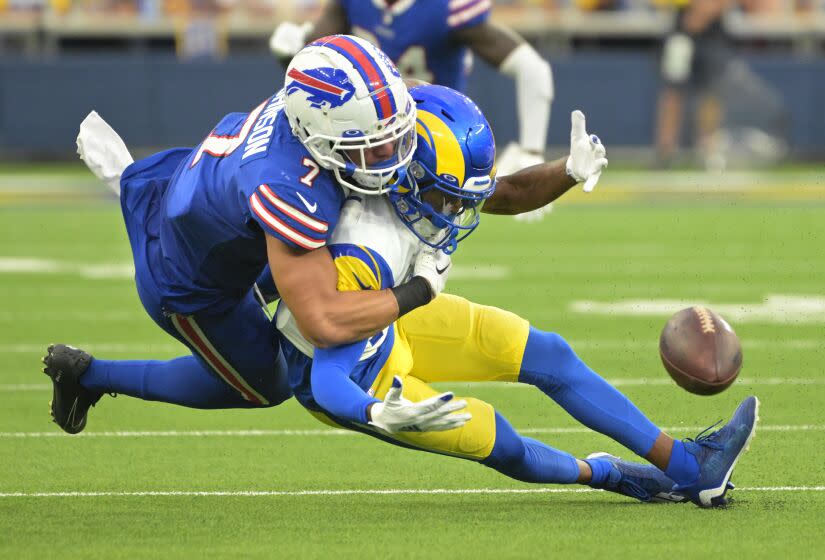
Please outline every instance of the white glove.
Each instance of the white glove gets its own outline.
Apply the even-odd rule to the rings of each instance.
[[[544,163],[544,158],[540,155],[533,153],[527,151],[515,142],[511,142],[505,147],[500,156],[496,158],[497,175],[502,176],[513,174],[527,167]],[[545,213],[552,211],[552,202],[541,208],[515,215],[514,219],[530,223],[543,219]]]
[[[453,392],[447,392],[416,403],[402,397],[402,383],[399,377],[395,376],[391,387],[388,391],[383,402],[374,403],[370,410],[371,420],[369,424],[389,433],[404,431],[421,432],[450,430],[462,426],[472,418],[470,413],[456,413],[466,408],[467,403],[463,400],[454,400]]]
[[[423,246],[419,252],[416,258],[413,269],[413,276],[420,276],[424,278],[430,286],[433,298],[439,295],[445,288],[451,265],[451,260],[450,256],[441,251],[428,246]]]
[[[125,144],[117,133],[96,111],[92,111],[81,123],[79,133],[76,140],[78,154],[97,178],[103,181],[115,194],[120,195],[120,180],[123,170],[134,161]]]
[[[577,110],[571,113],[571,141],[570,154],[566,163],[566,171],[569,176],[578,182],[584,182],[583,192],[592,192],[600,178],[602,171],[608,164],[605,147],[596,135],[587,135],[585,116],[581,111]]]
[[[307,35],[313,27],[312,23],[307,22],[301,25],[291,22],[285,21],[278,25],[270,38],[269,45],[271,51],[277,58],[290,58],[305,46],[305,39]]]

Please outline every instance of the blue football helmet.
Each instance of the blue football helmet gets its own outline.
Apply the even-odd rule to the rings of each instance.
[[[436,85],[423,85],[412,88],[410,92],[417,106],[416,131],[418,137],[417,146],[405,177],[388,194],[398,216],[415,235],[427,245],[440,249],[449,254],[456,250],[458,242],[467,237],[479,223],[481,206],[495,191],[495,144],[491,127],[477,105],[466,96],[450,88]]]

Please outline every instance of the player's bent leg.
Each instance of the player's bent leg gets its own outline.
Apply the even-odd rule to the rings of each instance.
[[[412,375],[426,381],[518,381],[536,386],[549,396],[585,425],[613,438],[643,457],[650,451],[661,431],[651,422],[623,395],[584,364],[561,336],[531,328],[525,320],[512,313],[497,308],[479,305],[456,296],[442,295],[427,306],[409,314],[398,321],[398,336],[408,344],[413,358]]]
[[[755,430],[759,402],[753,397],[745,400],[729,422],[723,429],[690,442],[675,441],[656,426],[628,399],[582,362],[561,336],[531,328],[521,368],[520,381],[537,386],[583,424],[614,439],[652,462],[668,479],[677,483],[679,492],[701,506],[723,505],[725,494],[730,488],[729,480],[737,460],[745,450]],[[617,466],[617,462],[602,458],[594,458],[588,461],[599,484],[604,480],[609,482],[610,474]],[[641,472],[632,463],[625,473],[632,477]],[[655,478],[656,472],[650,471],[650,478]]]
[[[658,494],[670,491],[674,483],[653,466],[634,465],[632,469],[624,469],[621,464],[615,467],[607,461],[592,462],[594,466],[592,473],[585,462],[576,460],[572,455],[555,449],[541,442],[517,434],[510,424],[487,403],[474,398],[460,397],[467,401],[467,409],[473,417],[462,427],[442,432],[399,432],[391,434],[366,426],[344,422],[317,411],[310,411],[317,419],[331,426],[358,431],[398,446],[472,460],[482,464],[516,480],[532,483],[550,483],[567,484],[592,482],[593,487],[606,489],[644,501],[649,501]],[[404,375],[404,397],[412,401],[421,401],[438,393],[424,382],[412,376]],[[371,386],[375,396],[382,398],[390,386],[383,378],[392,378],[383,371]],[[607,465],[607,469],[599,469],[600,465]],[[400,359],[395,365],[404,364]]]
[[[473,303],[457,296],[441,295],[428,305],[412,312],[398,321],[398,333],[408,344],[413,357],[413,375],[425,381],[517,381],[537,386],[583,424],[618,441],[641,456],[648,455],[661,431],[651,422],[622,394],[584,364],[561,336],[529,327],[527,321],[507,311]]]
[[[515,314],[495,307],[480,305],[450,294],[441,294],[428,305],[415,310],[399,319],[396,324],[398,336],[406,341],[409,346],[414,364],[413,375],[426,382],[453,381],[475,382],[480,381],[517,381],[529,330],[528,322]]]
[[[643,457],[649,453],[661,432],[631,401],[592,370],[578,357],[567,342],[559,334],[544,332],[531,327],[520,368],[519,381],[536,386],[584,425],[613,439]]]
[[[481,463],[510,477],[525,482],[571,484],[577,482],[580,476],[580,468],[576,459],[568,453],[554,449],[536,440],[519,435],[504,417],[495,413],[495,444],[489,455]]]
[[[199,359],[191,355],[165,361],[145,360],[93,360],[89,373],[82,378],[82,385],[89,390],[127,395],[144,400],[162,402],[201,409],[248,408],[259,406],[244,399],[240,393],[213,374],[207,366]]]
[[[274,406],[292,396],[287,382],[286,367],[279,341],[268,319],[260,309],[251,292],[234,308],[222,314],[188,316],[174,315],[166,316],[161,313],[159,304],[151,301],[152,295],[145,291],[141,295],[149,313],[161,327],[192,350],[193,355],[165,361],[147,360],[94,360],[80,380],[81,384],[91,390],[129,395],[146,400],[151,400],[204,409],[227,408],[246,408]]]
[[[170,321],[194,354],[204,362],[216,376],[239,393],[246,401],[256,406],[274,406],[289,398],[292,394],[288,383],[287,368],[281,347],[281,340],[250,291],[238,305],[225,313],[214,315],[199,314],[194,316],[170,315]]]

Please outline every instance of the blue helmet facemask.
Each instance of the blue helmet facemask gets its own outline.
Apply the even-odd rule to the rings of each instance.
[[[482,204],[495,191],[495,143],[491,128],[476,104],[459,92],[443,86],[423,85],[409,90],[417,106],[416,133],[418,137],[415,151],[404,178],[396,183],[388,194],[396,212],[406,226],[425,244],[450,254],[456,250],[458,242],[467,237],[478,225]]]
[[[438,176],[422,162],[414,160],[410,164],[406,178],[390,191],[389,197],[398,215],[413,233],[425,244],[451,254],[457,249],[458,242],[466,238],[478,225],[480,218],[480,211],[484,201],[492,195],[495,189],[495,180],[488,177],[481,178],[470,185],[471,190],[459,187],[454,176]]]

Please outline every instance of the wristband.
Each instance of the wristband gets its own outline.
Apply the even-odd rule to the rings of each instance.
[[[413,310],[430,302],[433,298],[432,292],[429,283],[422,276],[416,276],[407,282],[391,289],[391,291],[396,298],[399,310],[398,318]]]

